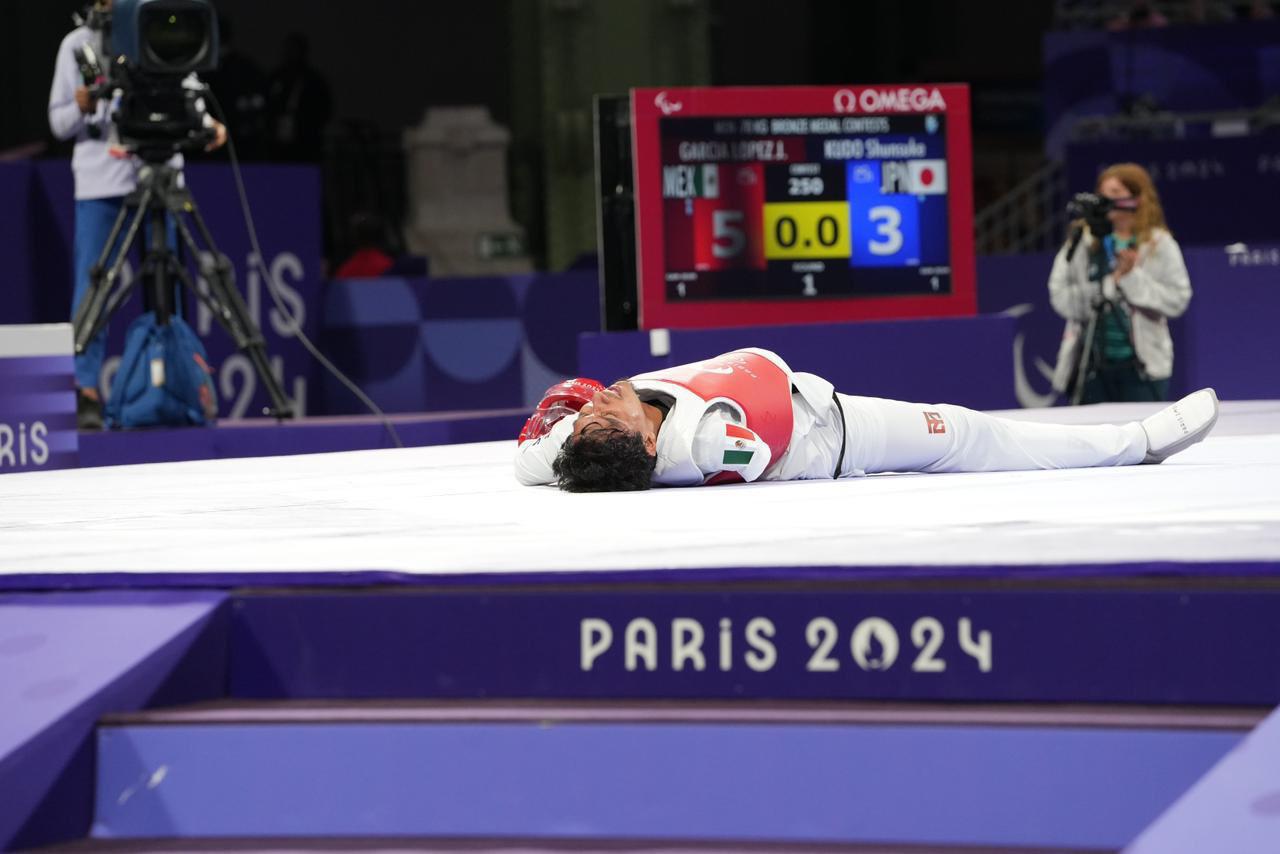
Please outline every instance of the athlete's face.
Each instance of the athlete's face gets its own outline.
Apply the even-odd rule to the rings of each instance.
[[[652,454],[656,446],[656,434],[642,404],[630,382],[621,380],[594,394],[590,402],[583,406],[573,427],[573,436],[581,436],[606,431],[625,433],[639,433],[645,441],[646,446]]]

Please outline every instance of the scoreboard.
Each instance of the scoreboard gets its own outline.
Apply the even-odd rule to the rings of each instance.
[[[735,325],[971,314],[975,312],[967,87],[959,85],[913,85],[909,87],[808,87],[634,90],[631,97],[640,327],[644,328]]]

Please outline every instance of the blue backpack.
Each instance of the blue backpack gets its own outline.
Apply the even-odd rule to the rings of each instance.
[[[133,428],[138,427],[204,425],[216,419],[217,399],[205,348],[190,326],[178,316],[171,316],[167,325],[159,326],[152,312],[146,312],[133,321],[126,332],[124,352],[112,385],[112,393],[104,411],[106,423],[111,427]]]

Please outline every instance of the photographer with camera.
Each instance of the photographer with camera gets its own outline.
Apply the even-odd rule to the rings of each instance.
[[[83,22],[64,38],[59,49],[49,97],[48,114],[51,131],[58,139],[75,139],[72,161],[75,191],[74,268],[73,315],[77,310],[89,287],[91,267],[103,252],[126,197],[135,190],[140,160],[122,146],[117,137],[110,86],[105,76],[110,56],[104,33],[109,30],[113,0],[98,0],[87,9]],[[105,328],[76,359],[77,423],[80,429],[97,430],[103,426],[101,395],[97,386],[105,350]],[[211,137],[210,151],[226,142],[226,128],[205,114]],[[174,154],[169,163],[181,169],[181,154]],[[124,235],[119,235],[110,253],[117,254]],[[170,225],[169,243],[176,246],[176,238]]]
[[[1119,401],[1161,401],[1167,399],[1173,360],[1173,345],[1167,321],[1184,313],[1192,296],[1189,278],[1180,248],[1167,228],[1156,189],[1147,170],[1133,162],[1109,166],[1099,177],[1096,194],[1079,193],[1068,208],[1075,218],[1070,237],[1055,258],[1048,284],[1052,306],[1067,321],[1052,382],[1055,389],[1068,395],[1073,404]]]

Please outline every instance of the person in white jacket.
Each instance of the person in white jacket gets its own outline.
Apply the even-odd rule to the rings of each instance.
[[[877,472],[975,472],[1089,467],[1158,463],[1205,437],[1217,419],[1218,402],[1212,389],[1203,389],[1139,422],[1075,426],[1016,421],[946,404],[919,404],[836,393],[831,383],[813,374],[793,371],[782,358],[768,350],[746,348],[698,362],[638,375],[606,387],[590,379],[568,380],[549,389],[521,432],[515,458],[515,476],[524,485],[556,485],[568,491],[627,491],[659,486],[695,486],[759,481],[846,478]]]
[[[74,281],[72,317],[88,289],[90,269],[100,256],[127,195],[136,188],[139,161],[120,148],[111,117],[111,105],[107,98],[97,98],[85,80],[74,53],[87,45],[102,63],[106,63],[101,26],[110,14],[114,0],[98,0],[91,8],[89,22],[72,30],[59,46],[48,104],[49,127],[56,138],[75,140],[71,164],[74,178],[75,208],[73,259]],[[74,361],[78,389],[77,420],[81,429],[101,429],[102,421],[98,382],[105,351],[105,328]],[[215,135],[209,149],[221,146],[227,139],[225,126],[209,118],[206,122]],[[169,162],[181,169],[182,155],[177,155]]]
[[[1173,361],[1173,344],[1167,321],[1183,314],[1193,293],[1180,247],[1168,230],[1156,188],[1147,170],[1134,163],[1122,163],[1108,167],[1099,177],[1097,191],[1114,207],[1106,214],[1111,233],[1097,236],[1082,221],[1072,225],[1076,236],[1057,253],[1048,282],[1052,306],[1066,321],[1052,385],[1076,403],[1167,400]]]

